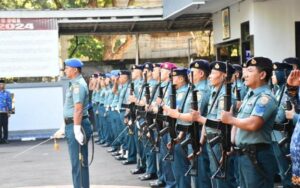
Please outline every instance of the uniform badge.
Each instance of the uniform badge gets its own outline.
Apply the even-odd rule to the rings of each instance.
[[[265,105],[269,102],[269,98],[266,96],[262,96],[260,100],[260,104]]]
[[[147,68],[149,68],[149,65],[147,64],[144,66]]]
[[[275,63],[273,66],[274,71],[275,70],[277,69],[277,65]]]
[[[219,109],[223,110],[224,108],[224,99],[221,99],[219,102]]]
[[[184,95],[184,93],[179,93],[177,97],[178,101],[181,101],[183,99]]]
[[[199,91],[197,94],[197,98],[198,102],[200,100],[202,100],[202,95]]]
[[[256,65],[257,63],[255,59],[252,59],[251,62],[252,65]]]
[[[79,86],[74,86],[73,88],[73,92],[74,94],[78,94],[79,92]]]
[[[163,66],[166,68],[168,68],[168,65],[166,64]]]
[[[220,67],[218,63],[215,64],[217,65],[213,66],[217,69],[221,68]]]
[[[197,64],[196,62],[195,67],[198,68],[199,66],[198,62]]]
[[[177,75],[176,72],[173,72],[173,76],[176,76]]]

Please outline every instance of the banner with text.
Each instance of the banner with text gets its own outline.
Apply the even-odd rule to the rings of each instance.
[[[31,77],[54,76],[59,76],[59,46],[58,25],[56,19],[32,19],[0,18],[0,77]]]

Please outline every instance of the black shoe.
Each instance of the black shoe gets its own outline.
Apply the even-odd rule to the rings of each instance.
[[[114,156],[118,156],[122,154],[118,152],[120,151],[115,151],[117,152],[112,152],[111,155]]]
[[[165,187],[166,184],[163,182],[159,180],[155,180],[157,181],[150,182],[149,184],[151,188],[156,188]]]
[[[5,144],[9,144],[8,140],[3,140],[4,145]]]
[[[145,174],[139,177],[140,180],[143,181],[152,180],[157,179],[157,175],[155,173],[151,173],[149,174]]]
[[[109,147],[111,145],[108,143],[106,143],[101,146],[105,147]]]
[[[95,144],[100,145],[106,144],[105,143],[105,141],[101,140]]]
[[[112,152],[116,152],[117,150],[117,148],[110,148],[106,151],[110,153]]]
[[[121,155],[120,156],[116,156],[115,159],[120,161],[128,159]]]
[[[136,162],[135,161],[131,161],[125,160],[127,161],[122,161],[122,164],[125,165],[136,164]]]
[[[145,173],[145,169],[141,168],[135,168],[137,169],[133,169],[129,172],[131,172],[131,174],[141,174]]]
[[[4,144],[4,140],[0,139],[0,144]]]
[[[96,140],[93,142],[98,143],[102,140]]]

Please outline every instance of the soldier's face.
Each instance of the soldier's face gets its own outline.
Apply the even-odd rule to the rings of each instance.
[[[170,72],[169,70],[165,69],[161,69],[161,80],[164,81],[168,80]]]
[[[244,76],[245,81],[245,85],[251,88],[255,88],[263,81],[265,77],[265,73],[264,71],[262,72],[259,71],[256,66],[251,66],[247,67],[247,70],[245,75]]]
[[[200,80],[200,77],[201,79],[204,75],[204,72],[203,71],[198,69],[192,68],[191,71],[188,76],[189,77],[189,81],[192,82],[194,82]],[[193,81],[191,77],[191,76],[191,72],[193,72]]]
[[[121,84],[125,84],[128,78],[127,75],[120,75],[119,80],[120,85]]]
[[[272,80],[272,84],[275,85],[278,83],[277,80],[276,75],[274,70],[271,78]]]
[[[160,69],[161,68],[157,67],[153,69],[153,74],[152,72],[153,79],[158,80],[159,80],[159,75]]]
[[[209,74],[209,79],[212,86],[219,86],[221,83],[222,85],[222,83],[225,78],[225,74],[219,71],[213,69],[211,72],[210,76]]]
[[[138,69],[133,69],[132,74],[132,78],[133,80],[138,78],[138,76],[139,78],[142,73],[142,71]]]
[[[3,90],[5,88],[5,84],[4,83],[0,83],[0,90]]]
[[[71,79],[75,77],[76,77],[78,71],[77,68],[73,68],[73,67],[66,66],[64,70],[64,72],[67,78],[71,78]]]

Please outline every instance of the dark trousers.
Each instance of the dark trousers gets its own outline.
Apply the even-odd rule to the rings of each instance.
[[[0,140],[5,139],[3,140],[7,140],[8,136],[8,114],[6,113],[0,113]],[[3,131],[3,136],[2,133],[2,129]]]

